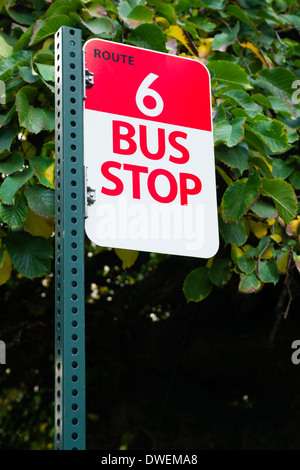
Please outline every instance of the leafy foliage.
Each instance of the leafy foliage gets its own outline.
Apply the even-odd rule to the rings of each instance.
[[[54,210],[54,34],[62,24],[82,29],[84,40],[96,37],[193,58],[204,63],[212,76],[212,92],[221,246],[216,256],[187,275],[183,288],[187,301],[201,301],[214,289],[224,285],[238,275],[240,293],[258,292],[266,282],[276,284],[282,274],[287,275],[291,266],[299,267],[299,211],[297,196],[300,186],[300,160],[298,154],[300,111],[297,84],[299,78],[300,50],[298,39],[300,16],[296,0],[241,0],[234,2],[219,0],[129,0],[113,1],[57,0],[50,2],[42,0],[30,0],[26,3],[16,0],[12,2],[0,2],[2,17],[0,31],[0,80],[5,82],[5,104],[1,105],[0,124],[0,215],[1,283],[8,281],[12,266],[23,276],[38,277],[51,271]],[[134,263],[137,253],[118,252],[125,269]]]
[[[256,329],[249,335],[252,325],[263,321],[263,332],[280,294],[274,295],[273,285],[288,285],[293,269],[300,271],[299,237],[300,219],[298,200],[300,187],[299,130],[300,45],[299,38],[300,18],[298,0],[148,0],[11,0],[0,0],[0,80],[5,83],[5,103],[0,99],[0,262],[1,310],[10,338],[9,358],[16,354],[15,364],[1,376],[0,416],[1,446],[5,448],[53,448],[53,393],[49,386],[53,379],[52,335],[53,287],[52,283],[54,202],[54,34],[60,26],[67,25],[82,29],[84,41],[96,37],[193,58],[203,62],[211,72],[220,238],[220,251],[206,263],[200,260],[180,260],[153,253],[146,262],[144,253],[115,250],[121,261],[109,250],[102,250],[100,264],[98,256],[100,248],[87,245],[87,301],[90,315],[87,327],[89,401],[88,417],[90,446],[100,440],[100,448],[144,448],[146,435],[155,435],[163,390],[170,391],[168,363],[172,369],[189,319],[197,311],[189,334],[192,338],[190,348],[181,357],[182,385],[176,379],[177,399],[163,408],[170,413],[170,436],[160,445],[167,449],[175,443],[181,448],[205,448],[240,445],[228,438],[245,433],[249,448],[266,447],[265,428],[277,430],[283,413],[294,417],[298,396],[287,395],[285,407],[283,390],[278,390],[278,382],[292,384],[288,390],[298,390],[299,386],[279,353],[277,362],[261,348],[268,340]],[[298,447],[295,421],[288,421],[282,433],[278,433],[275,448]],[[241,387],[259,389],[258,400],[267,382],[266,400],[250,415],[249,401],[241,400]],[[243,315],[243,333],[238,341],[236,319]],[[129,443],[136,427],[142,435],[141,441]],[[267,411],[258,425],[252,426],[264,405]],[[227,416],[216,396],[234,412]],[[215,425],[220,433],[219,441],[214,434],[215,409],[219,418]],[[235,296],[236,289],[242,294],[258,293],[249,300],[245,295]],[[260,290],[264,288],[269,295],[263,304]],[[180,442],[175,430],[181,428],[183,437]],[[228,422],[231,432],[224,433],[224,422]],[[129,433],[119,440],[124,426]],[[207,311],[199,304],[200,300],[207,303]],[[189,431],[193,435],[192,446],[188,440]],[[205,379],[216,387],[205,387]],[[292,323],[291,339],[297,329]],[[287,351],[286,337],[281,353]],[[271,399],[276,404],[270,414]],[[199,417],[203,426],[199,437]],[[196,347],[200,359],[194,360]],[[179,292],[178,285],[183,286],[183,295]],[[245,323],[245,309],[250,320]],[[271,414],[278,418],[270,423]],[[138,417],[139,405],[144,411]]]

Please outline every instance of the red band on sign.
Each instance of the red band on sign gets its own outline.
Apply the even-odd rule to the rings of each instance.
[[[86,68],[94,74],[94,85],[86,90],[85,109],[94,110],[113,114],[203,130],[212,131],[211,115],[210,79],[209,74],[205,66],[197,60],[187,59],[169,54],[161,53],[98,39],[92,39],[84,45]]]

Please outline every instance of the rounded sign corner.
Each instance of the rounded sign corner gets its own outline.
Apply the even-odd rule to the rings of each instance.
[[[215,243],[210,249],[206,255],[205,258],[208,259],[214,256],[218,253],[220,246],[219,238],[218,237]]]

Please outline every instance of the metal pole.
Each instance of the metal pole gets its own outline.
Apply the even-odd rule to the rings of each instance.
[[[55,233],[55,449],[69,450],[73,449],[84,450],[85,445],[85,306],[84,271],[84,207],[83,134],[83,67],[81,30],[64,26],[58,30],[55,36],[55,125],[56,141],[55,145],[56,163],[56,210]]]

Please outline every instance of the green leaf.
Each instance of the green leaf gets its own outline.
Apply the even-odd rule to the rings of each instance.
[[[228,147],[233,147],[242,141],[244,134],[244,129],[246,118],[235,118],[230,121],[226,120],[218,122],[214,127],[213,133],[214,135],[214,143],[216,144],[225,142]]]
[[[235,17],[249,26],[256,32],[257,32],[257,30],[254,23],[254,19],[245,9],[241,9],[238,5],[229,4],[226,9],[230,14],[230,15],[235,16]]]
[[[254,293],[258,291],[261,287],[261,282],[257,277],[255,273],[252,273],[248,275],[246,274],[241,274],[240,276],[239,291],[246,294]]]
[[[69,16],[65,15],[58,15],[49,19],[45,22],[37,29],[32,38],[30,42],[30,46],[34,45],[38,43],[46,38],[55,34],[61,26],[68,26],[70,27],[74,25],[74,21]]]
[[[153,11],[149,8],[145,6],[141,5],[137,5],[127,16],[127,20],[128,19],[135,21],[139,23],[149,23],[153,22],[154,16]]]
[[[239,22],[237,22],[235,26],[229,32],[228,27],[224,32],[215,35],[213,41],[212,46],[212,50],[222,50],[222,51],[226,50],[227,46],[231,45],[236,40],[239,29]]]
[[[77,18],[80,23],[81,23],[90,31],[95,35],[106,38],[107,37],[112,36],[115,30],[115,28],[112,22],[106,18],[93,18],[86,21],[82,21],[84,20],[78,15],[73,13],[70,15],[74,18]]]
[[[274,158],[272,166],[273,167],[273,171],[272,171],[275,178],[285,179],[289,176],[291,175],[294,170],[294,166],[287,163],[279,158]]]
[[[275,260],[261,260],[259,264],[258,275],[258,276],[262,282],[267,283],[272,283],[275,285],[279,280],[279,273],[277,264]]]
[[[14,116],[15,114],[16,109],[14,104],[7,110],[6,114],[1,114],[0,117],[0,127],[2,127],[7,126],[6,129],[10,129],[7,125],[7,123],[8,125]],[[4,136],[0,139],[3,140],[4,137],[5,139],[5,135],[2,135]],[[1,90],[0,92],[0,97],[1,95]],[[4,131],[2,132],[4,133]],[[0,157],[1,159],[1,155]],[[17,130],[16,131],[17,133]]]
[[[177,13],[186,12],[193,6],[197,6],[198,7],[200,2],[196,1],[197,5],[193,5],[193,0],[175,0],[173,3],[173,7],[174,7]]]
[[[224,99],[225,97],[229,99],[231,103],[242,107],[250,117],[254,118],[257,115],[262,113],[262,110],[260,106],[258,106],[248,93],[243,90],[229,90],[224,93],[223,94]]]
[[[259,139],[274,153],[280,153],[287,150],[289,145],[286,131],[283,123],[275,119],[271,120],[258,120],[254,121],[251,125],[246,124],[246,128],[250,133],[254,133],[258,139]]]
[[[250,150],[249,160],[252,156],[253,152],[257,152],[253,155],[261,156],[268,159],[268,155],[266,151],[266,146],[260,135],[255,133],[256,132],[252,132],[251,126],[249,126],[246,121],[244,136],[244,141],[248,146]]]
[[[22,88],[16,95],[16,105],[18,113],[20,125],[25,127],[28,131],[36,134],[40,132],[44,128],[46,124],[47,118],[45,114],[42,109],[33,107],[29,104],[28,97],[28,87],[26,91]]]
[[[31,51],[23,50],[25,51],[17,51],[7,58],[0,61],[0,79],[4,81],[11,77],[19,65],[24,65],[28,63],[29,59],[31,56]]]
[[[50,218],[38,215],[34,213],[28,207],[28,214],[24,225],[24,229],[32,235],[35,236],[41,236],[45,238],[49,238],[53,235],[54,231],[54,222],[53,218]]]
[[[38,76],[33,74],[31,68],[27,66],[18,66],[20,76],[22,77],[24,81],[31,84],[32,83],[36,82],[39,78]]]
[[[1,31],[0,32],[0,56],[3,58],[7,58],[12,54],[13,50],[13,45],[11,44],[11,40],[10,36],[7,35]]]
[[[26,47],[29,43],[33,32],[34,24],[29,27],[25,29],[25,31],[16,42],[14,45],[14,52],[16,52],[22,49],[25,49]]]
[[[222,162],[228,166],[233,168],[237,168],[241,173],[249,168],[248,162],[249,150],[245,147],[239,145],[229,148],[224,145],[219,145],[215,147],[215,157]]]
[[[16,197],[15,203],[12,205],[6,205],[0,204],[0,217],[10,228],[14,228],[19,227],[24,223],[27,217],[27,205],[26,200],[23,194],[21,194]]]
[[[176,14],[176,13],[173,6],[170,4],[168,4],[159,0],[151,0],[147,2],[147,3],[154,6],[156,10],[156,12],[165,17],[172,20],[175,20]]]
[[[213,72],[213,79],[219,82],[236,87],[237,86],[241,86],[247,89],[251,88],[249,80],[248,75],[245,70],[235,63],[223,60],[215,60],[208,63],[207,67],[212,74]]]
[[[265,96],[259,93],[257,93],[252,95],[252,99],[256,102],[263,106],[267,108],[272,108],[272,106],[270,100]]]
[[[11,151],[10,150],[13,141],[17,134],[17,129],[13,127],[10,127],[6,126],[0,129],[0,153],[1,153],[5,150]]]
[[[260,217],[263,218],[267,218],[270,220],[277,217],[278,215],[277,211],[273,206],[262,200],[258,200],[251,208],[252,211]]]
[[[119,14],[121,18],[126,18],[127,16],[140,2],[136,1],[128,0],[121,0],[119,1],[118,10]]]
[[[44,80],[48,82],[48,81],[53,82],[55,81],[55,69],[54,65],[44,64],[36,63],[37,68],[39,72],[39,73]]]
[[[292,187],[289,183],[283,180],[279,179],[272,179],[262,178],[262,187],[261,192],[263,196],[270,197],[274,202],[279,215],[283,220],[287,224],[293,220],[297,213],[298,205],[296,196]]]
[[[213,284],[217,286],[221,286],[225,284],[229,280],[231,273],[231,264],[230,260],[226,259],[214,259],[211,267],[209,270],[209,278]]]
[[[20,153],[16,151],[13,151],[8,157],[0,161],[0,172],[6,175],[8,175],[15,172],[15,171],[23,169],[24,166],[24,162],[22,157]]]
[[[256,264],[255,260],[252,258],[246,255],[244,255],[239,257],[238,256],[237,262],[238,268],[246,274],[250,274],[254,271]]]
[[[273,174],[272,173],[272,163],[271,159],[266,157],[262,155],[258,152],[253,150],[251,150],[249,154],[249,163],[251,163],[257,169],[259,169],[263,172],[263,176],[265,176],[269,178],[274,178]]]
[[[24,276],[28,278],[33,278],[49,274],[52,254],[52,248],[50,243],[43,237],[35,237],[24,231],[14,232],[7,236],[5,242],[8,253],[16,269]]]
[[[210,9],[215,10],[223,10],[225,5],[225,4],[224,0],[201,0],[201,2],[202,4]]]
[[[272,95],[276,96],[285,100],[291,101],[293,91],[292,84],[296,79],[296,77],[288,68],[279,67],[273,68],[263,69],[256,74],[263,85]]]
[[[55,192],[53,189],[47,188],[41,185],[37,184],[33,186],[27,186],[25,189],[25,195],[27,199],[29,206],[33,212],[39,215],[50,217],[55,217]]]
[[[289,22],[290,24],[294,26],[299,30],[300,28],[300,17],[295,14],[284,14],[283,17],[284,20]],[[296,11],[295,12],[296,14]]]
[[[63,14],[67,14],[72,11],[74,11],[81,6],[81,2],[78,0],[55,0],[55,1],[51,3],[51,4],[47,10],[45,16],[46,18],[56,16]]]
[[[115,252],[122,262],[122,268],[125,269],[132,267],[137,259],[138,255],[139,255],[139,251],[134,250],[118,249],[115,248]]]
[[[99,3],[94,2],[90,2],[86,4],[85,3],[85,8],[89,14],[90,16],[98,18],[107,16],[107,12],[104,6]],[[117,10],[114,12],[118,14],[118,11]]]
[[[40,156],[34,156],[29,159],[30,164],[35,171],[35,173],[41,184],[49,188],[54,189],[54,170],[55,160],[51,158]]]
[[[15,22],[20,24],[23,25],[30,26],[33,22],[34,24],[35,19],[34,15],[29,10],[25,9],[18,9],[18,11],[14,10],[10,8],[6,8],[9,15]]]
[[[9,176],[7,176],[1,186],[0,191],[0,198],[4,204],[12,205],[14,201],[14,197],[17,190],[21,187],[33,176],[34,172],[32,168],[27,168],[22,171],[18,171]]]
[[[128,42],[136,46],[148,49],[155,50],[163,52],[168,52],[166,48],[165,41],[165,37],[161,29],[157,25],[153,24],[142,24],[135,29],[129,34],[128,38]]]
[[[203,266],[195,269],[189,273],[184,282],[183,289],[184,294],[188,302],[193,301],[198,302],[204,300],[210,293],[212,289],[213,285],[208,276],[209,270],[208,268]]]
[[[282,112],[290,114],[292,116],[293,116],[295,112],[294,109],[291,104],[276,96],[269,96],[268,98],[271,104],[271,108],[275,111],[278,112]]]
[[[234,223],[225,223],[220,215],[219,217],[219,225],[220,231],[225,241],[225,245],[230,244],[234,244],[238,246],[242,246],[246,243],[248,236],[246,230],[245,224],[243,219],[239,219],[237,223],[233,222]]]
[[[215,30],[216,26],[216,24],[211,22],[201,15],[202,16],[198,15],[199,16],[189,18],[189,24],[193,24],[195,28],[202,32],[209,33],[213,32]]]
[[[43,129],[44,130],[54,130],[55,128],[55,111],[50,109],[43,108],[43,112],[45,113],[46,117],[46,123]]]
[[[30,107],[28,115],[26,117],[20,124],[25,127],[28,131],[36,134],[40,132],[45,126],[47,119],[45,114],[42,109]]]
[[[300,188],[300,171],[296,170],[298,171],[294,171],[293,174],[289,177],[289,181],[291,185],[292,185],[294,189],[299,190]]]
[[[245,214],[255,202],[258,198],[261,184],[259,174],[255,173],[246,178],[242,179],[235,182],[227,188],[223,196],[221,205],[222,215],[225,222],[235,222]]]
[[[35,63],[44,64],[53,65],[54,61],[55,61],[55,54],[53,50],[45,49],[47,50],[39,49],[34,55],[34,61]]]

